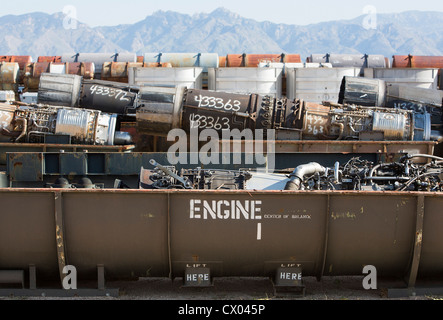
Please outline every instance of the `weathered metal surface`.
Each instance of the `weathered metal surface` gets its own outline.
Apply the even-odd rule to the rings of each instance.
[[[393,55],[393,62],[392,67],[395,68],[439,68],[439,69],[443,68],[443,56],[426,56],[404,55]]]
[[[103,146],[95,145],[62,144],[46,143],[4,143],[0,143],[0,165],[7,165],[7,153],[14,152],[23,152],[27,153],[31,152],[53,152],[57,153],[64,152],[93,152],[110,153],[108,152],[117,153],[123,153],[132,151],[135,147],[134,145]]]
[[[41,75],[39,85],[38,103],[60,106],[77,107],[80,99],[80,93],[82,82],[82,77],[75,75],[68,75],[50,74],[46,73]]]
[[[13,119],[14,121],[15,112],[17,108],[14,106],[6,104],[1,103],[0,106],[0,142],[7,142],[11,138],[10,135],[14,130]]]
[[[27,64],[32,63],[33,61],[31,56],[0,56],[0,62],[18,63],[20,68],[20,70],[24,70]]]
[[[232,67],[234,68],[245,67],[245,65],[244,58],[245,54],[228,54],[226,57],[226,67]]]
[[[245,67],[255,68],[258,67],[259,63],[262,62],[282,62],[282,55],[276,54],[247,54],[244,58],[245,62],[244,60]]]
[[[381,80],[356,77],[349,77],[345,76],[343,79],[338,102],[340,104],[352,104],[364,106],[379,107],[385,106],[386,102],[386,90],[387,90],[385,81]]]
[[[393,141],[400,140],[409,141],[434,140],[441,141],[443,137],[439,132],[431,133],[431,121],[428,115],[421,115],[405,110],[392,110],[391,108],[367,107],[329,103],[317,104],[300,100],[276,99],[270,95],[220,93],[216,91],[179,89],[184,91],[177,96],[175,89],[153,87],[141,89],[143,97],[138,99],[137,120],[138,131],[148,134],[165,136],[173,129],[183,129],[189,134],[194,128],[198,132],[205,129],[214,129],[220,135],[225,131],[252,129],[263,129],[267,131],[276,128],[278,132],[277,140],[355,140],[368,141],[389,139]],[[217,71],[250,70],[252,68],[238,68],[234,69],[224,68]],[[183,102],[182,96],[187,97]]]
[[[108,85],[104,82],[96,83],[92,82],[90,83],[83,83],[80,101],[80,106],[83,108],[88,108],[110,113],[125,114],[131,109],[134,109],[134,105],[136,98],[136,94],[118,87]]]
[[[219,67],[221,68],[226,67],[227,59],[227,57],[225,56],[220,56],[219,59]]]
[[[238,129],[242,131],[245,129],[253,129],[255,126],[255,122],[249,115],[257,111],[258,97],[254,95],[242,95],[229,93],[198,90],[188,90],[183,105],[183,114],[181,122],[183,129],[189,132],[196,130],[200,131],[206,129],[213,129],[220,133],[224,130],[229,130]]]
[[[282,54],[282,62],[285,63],[302,63],[300,54]]]
[[[304,276],[316,276],[361,275],[364,264],[376,266],[378,276],[402,278],[409,275],[411,284],[416,270],[417,279],[428,278],[441,279],[443,249],[440,245],[443,222],[440,214],[443,198],[441,194],[431,193],[347,192],[197,191],[79,190],[1,189],[0,200],[4,209],[0,213],[0,251],[2,255],[0,270],[26,270],[31,263],[36,265],[40,276],[55,280],[60,279],[56,244],[55,195],[61,195],[58,199],[63,210],[64,235],[70,242],[65,248],[65,259],[77,268],[79,279],[95,279],[97,265],[103,265],[108,279],[136,279],[140,277],[184,277],[186,266],[204,263],[214,277],[229,276],[272,276],[282,264],[300,264]],[[420,215],[424,216],[420,257],[413,255],[417,240],[417,222]]]
[[[188,68],[195,67],[202,68],[204,73],[208,73],[208,68],[219,68],[219,58],[218,54],[212,53],[145,53],[144,58],[144,63],[170,63],[173,68]]]
[[[138,67],[147,67],[146,63],[117,62],[107,62],[103,64],[101,76],[101,80],[128,83],[129,68]]]
[[[140,93],[137,100],[137,106],[138,106],[136,114],[137,120],[137,134],[150,134],[154,135],[167,136],[171,130],[180,128],[182,116],[182,102],[185,92],[185,88],[182,87],[170,88],[150,87],[140,88]]]
[[[443,119],[442,109],[443,103],[443,91],[437,90],[418,88],[414,88],[404,85],[389,85],[387,88],[387,97],[386,106],[394,108],[399,108],[407,110],[412,110],[421,113],[426,112],[431,114],[431,123],[434,130],[442,129]]]
[[[287,68],[286,70],[287,86],[287,97],[290,99],[302,99],[306,101],[320,103],[324,101],[338,102],[340,90],[343,78],[344,76],[355,77],[359,75],[360,69],[351,67],[353,68],[293,68],[295,69]]]
[[[76,183],[81,177],[89,177],[94,184],[103,184],[104,188],[117,188],[114,180],[119,179],[127,186],[134,189],[138,188],[140,168],[151,168],[151,159],[163,164],[171,161],[179,161],[176,166],[177,170],[192,169],[203,160],[198,153],[183,153],[175,160],[174,155],[162,153],[126,152],[132,149],[92,148],[86,145],[83,149],[56,145],[46,151],[35,152],[37,148],[19,151],[12,146],[10,150],[4,150],[7,157],[6,172],[12,187],[44,187],[44,183],[53,184],[55,179],[61,176],[66,176],[70,183]],[[232,144],[226,149],[227,141],[220,141],[220,148],[221,152],[212,158],[211,163],[203,166],[212,170],[240,170],[244,168],[260,168],[279,171],[295,167],[315,159],[325,165],[332,167],[336,162],[347,163],[350,159],[358,157],[365,161],[389,163],[400,160],[405,154],[427,154],[432,155],[434,146],[430,144],[408,143],[385,143],[363,142],[356,143],[322,142],[291,143],[282,141],[276,142],[272,149],[266,142],[249,142],[240,143],[241,154],[237,154]],[[259,143],[263,145],[263,155],[248,157],[246,152],[251,149],[251,144],[256,148]],[[413,158],[411,162],[418,164],[428,163],[429,158]]]
[[[272,150],[275,147],[276,154],[294,153],[329,154],[374,154],[385,157],[384,161],[393,161],[397,159],[405,153],[416,154],[434,154],[434,149],[437,144],[436,142],[400,141],[285,141],[277,140],[271,142],[267,141],[259,142],[264,144],[264,150]],[[246,142],[241,142],[241,152],[246,152]],[[270,144],[275,145],[272,149],[268,148]]]
[[[394,68],[390,69],[384,68],[368,68],[364,70],[364,77],[371,78],[380,79],[386,81],[387,85],[392,84],[400,84],[427,89],[437,89],[438,79],[438,69],[424,68],[419,69],[409,68]]]
[[[254,68],[258,67],[260,63],[301,63],[301,56],[298,54],[228,54],[226,57],[226,67],[233,68],[247,67],[248,68]]]
[[[56,62],[61,63],[62,61],[62,57],[60,56],[39,56],[37,62]]]
[[[101,114],[100,112],[83,109],[60,109],[57,113],[55,132],[56,135],[68,135],[77,141],[83,141],[88,144],[114,145],[114,140],[116,128],[116,114],[111,115],[109,114]]]
[[[246,94],[251,93],[273,96],[275,98],[282,98],[282,77],[283,73],[282,69],[272,68],[235,68],[231,67],[227,68],[209,69],[209,81],[208,90],[236,93],[242,93]]]
[[[154,68],[172,68],[172,64],[170,63],[160,63],[152,62],[150,63],[145,63],[144,65],[145,67]]]
[[[95,67],[93,63],[70,63],[48,62],[38,62],[36,63],[32,63],[27,65],[23,79],[23,83],[28,91],[34,91],[39,89],[40,78],[43,73],[62,74],[69,74],[82,76],[85,79],[94,79]]]
[[[102,71],[103,64],[107,62],[130,62],[134,63],[137,62],[137,55],[134,53],[68,53],[61,56],[62,62],[89,62],[94,63],[95,67],[95,78],[100,79]]]
[[[0,62],[0,89],[3,90],[10,90],[16,92],[17,93],[20,76],[20,71],[19,64],[17,63],[4,62]]]
[[[387,68],[391,67],[387,63],[387,61],[384,56],[380,55],[353,54],[352,54],[312,54],[307,60],[307,62],[326,63],[331,63],[334,68],[338,68],[355,67],[363,69],[364,68]]]
[[[44,73],[50,73],[51,69],[50,71],[51,62],[38,62],[36,63],[32,63],[27,65],[26,67],[25,74],[23,80],[24,85],[27,90],[29,91],[33,91],[38,90],[41,75]]]
[[[41,105],[35,105],[23,107],[15,107],[6,105],[2,110],[3,119],[10,122],[2,121],[0,128],[0,134],[2,137],[2,141],[6,140],[17,143],[21,142],[32,143],[70,143],[108,145],[121,144],[132,144],[129,134],[117,131],[117,114],[113,114],[103,113],[99,111],[78,108],[56,107]],[[11,112],[15,115],[11,118]]]
[[[143,86],[165,86],[169,87],[174,86],[185,86],[191,89],[202,89],[203,83],[203,68],[198,68],[183,67],[179,68],[129,68],[129,79],[128,81],[130,85]]]
[[[82,76],[85,79],[94,79],[95,73],[95,64],[91,62],[78,62],[76,63],[65,63],[66,70],[66,74],[70,74]]]

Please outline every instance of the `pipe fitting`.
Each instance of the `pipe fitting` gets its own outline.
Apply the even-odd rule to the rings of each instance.
[[[301,188],[301,183],[304,179],[304,177],[308,175],[312,175],[318,173],[323,174],[326,172],[326,168],[317,163],[313,162],[310,163],[298,166],[290,176],[290,180],[286,185],[285,190],[290,191],[300,190]]]

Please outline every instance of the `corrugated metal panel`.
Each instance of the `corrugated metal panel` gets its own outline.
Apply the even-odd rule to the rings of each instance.
[[[217,69],[209,69],[209,90],[228,92],[235,93],[240,93],[268,95],[278,98],[282,98],[282,77],[283,73],[282,69],[272,68],[221,68]]]
[[[321,103],[324,101],[338,102],[343,76],[356,77],[360,74],[360,68],[305,68],[303,69],[287,69],[286,73],[287,79],[287,97],[290,99],[301,99],[310,102]]]

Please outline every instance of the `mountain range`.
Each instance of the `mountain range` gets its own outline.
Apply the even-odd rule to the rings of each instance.
[[[443,55],[443,12],[408,11],[396,14],[377,14],[377,25],[375,29],[364,29],[365,15],[349,20],[343,20],[318,23],[305,26],[297,25],[296,13],[294,16],[294,24],[278,24],[267,21],[261,22],[245,18],[224,8],[219,8],[210,13],[202,13],[190,15],[169,11],[158,11],[141,21],[130,24],[102,27],[91,27],[79,21],[75,29],[65,29],[64,24],[66,17],[63,13],[49,14],[38,12],[21,15],[7,15],[0,18],[0,55],[32,55],[35,60],[38,56],[51,55],[59,55],[70,52],[134,52],[140,55],[146,52],[204,52],[216,53],[220,55],[248,53],[297,53],[302,55],[303,59],[314,53],[354,53],[381,54],[387,57],[397,54],[432,55]]]

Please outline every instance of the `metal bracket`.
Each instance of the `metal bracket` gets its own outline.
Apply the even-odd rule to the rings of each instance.
[[[275,277],[274,288],[274,295],[277,296],[298,293],[304,297],[306,292],[306,288],[303,281],[302,276],[302,268],[300,264],[295,265],[289,265],[285,266],[283,265],[277,269]]]
[[[55,221],[56,231],[55,229],[56,239],[57,255],[59,270],[60,278],[61,283],[64,277],[63,270],[66,265],[65,243],[64,238],[64,228],[62,204],[62,192],[54,192],[55,210]]]
[[[195,267],[186,267],[185,271],[184,280],[184,287],[209,287],[213,286],[211,278],[211,273],[209,268],[205,266],[197,266]]]
[[[416,284],[422,247],[423,235],[424,218],[425,210],[425,198],[423,194],[417,196],[416,230],[415,235],[413,252],[411,260],[411,264],[408,275],[406,280],[407,284],[407,288],[392,288],[388,289],[388,298],[394,298],[405,297],[432,293],[437,294],[442,294],[443,288],[416,288]]]
[[[0,283],[17,284],[21,283],[22,288],[12,288],[0,289],[0,296],[6,297],[8,296],[31,297],[119,297],[119,289],[105,288],[105,272],[104,265],[97,265],[98,285],[98,289],[86,288],[69,290],[49,288],[47,289],[38,289],[36,285],[36,269],[35,265],[29,265],[29,289],[24,288],[24,270],[4,271],[0,271]]]

